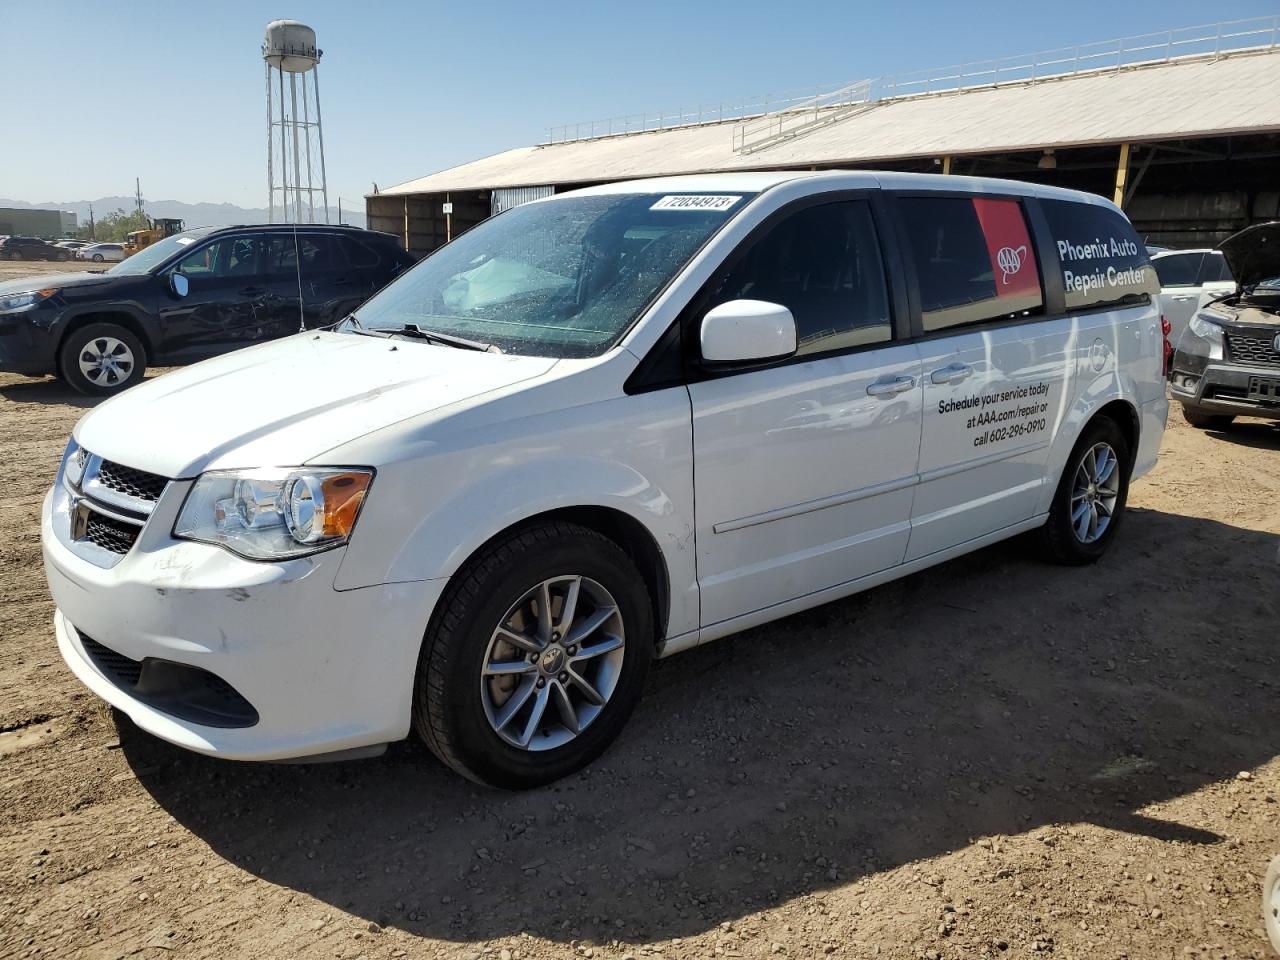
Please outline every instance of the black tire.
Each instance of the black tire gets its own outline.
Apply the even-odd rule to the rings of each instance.
[[[521,529],[482,548],[452,579],[427,630],[415,677],[413,721],[415,730],[434,754],[457,772],[479,783],[511,789],[531,788],[559,779],[585,766],[602,753],[618,735],[640,697],[654,647],[653,615],[649,592],[637,567],[617,544],[589,528],[566,522],[547,522]],[[548,579],[567,575],[589,578],[608,590],[620,614],[624,639],[622,662],[612,692],[599,713],[569,742],[538,751],[523,749],[501,738],[487,717],[481,675],[493,633],[524,594]]]
[[[112,323],[94,323],[73,331],[65,337],[59,349],[58,358],[59,375],[72,387],[80,393],[91,396],[104,396],[117,393],[141,381],[146,370],[146,354],[143,346],[136,336],[126,328]],[[114,371],[104,370],[99,379],[93,379],[82,369],[81,358],[96,352],[98,354],[109,353],[119,365]],[[125,352],[117,352],[112,344],[120,344]],[[127,358],[127,370],[123,365]]]
[[[93,254],[92,258],[93,262],[100,263],[104,262],[104,256],[98,252],[97,254]]]
[[[24,260],[23,255],[20,251],[14,250],[8,254],[7,260],[16,261],[20,261]]]
[[[1229,427],[1234,421],[1235,417],[1231,415],[1212,414],[1203,412],[1183,405],[1183,417],[1191,426],[1204,430],[1223,430]]]
[[[1071,452],[1053,500],[1047,522],[1039,531],[1040,550],[1049,561],[1066,565],[1083,565],[1095,562],[1107,551],[1123,521],[1132,466],[1132,452],[1124,434],[1110,418],[1101,415],[1086,425]],[[1117,475],[1116,490],[1105,529],[1093,540],[1082,539],[1072,518],[1073,504],[1079,474],[1088,456],[1100,443],[1109,446],[1117,461],[1114,470]],[[1087,536],[1093,536],[1093,529],[1088,529]]]

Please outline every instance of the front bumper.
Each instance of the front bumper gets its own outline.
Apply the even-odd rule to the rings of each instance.
[[[1170,391],[1173,398],[1185,406],[1205,413],[1280,419],[1280,403],[1267,403],[1248,399],[1249,379],[1258,377],[1280,381],[1280,367],[1273,365],[1248,365],[1208,359],[1197,355],[1180,351],[1175,355],[1173,371],[1170,380]],[[1182,380],[1187,377],[1198,378],[1193,386],[1185,386]]]
[[[41,312],[39,307],[36,311],[13,314],[0,315],[0,372],[9,372],[35,376],[56,373],[57,337],[52,327],[46,322],[33,322],[32,312]]]
[[[444,581],[398,583],[341,591],[332,586],[344,552],[340,549],[284,563],[260,563],[241,559],[223,548],[172,539],[172,520],[190,484],[175,480],[161,498],[131,550],[109,569],[92,564],[73,553],[55,531],[54,498],[66,495],[58,484],[46,498],[41,521],[45,571],[56,606],[55,629],[61,654],[78,678],[96,694],[127,714],[141,728],[171,743],[204,754],[243,760],[292,759],[346,751],[402,739],[409,733],[414,676],[423,633]],[[86,651],[85,637],[132,661],[160,660],[197,668],[225,682],[252,706],[257,722],[233,728],[195,722],[134,695]]]

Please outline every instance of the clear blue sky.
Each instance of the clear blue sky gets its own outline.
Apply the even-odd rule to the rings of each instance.
[[[265,205],[265,101],[259,43],[268,19],[297,18],[316,28],[323,53],[321,75],[330,194],[358,202],[375,180],[384,187],[494,152],[539,141],[547,126],[633,112],[668,109],[859,78],[1216,21],[1280,13],[1278,0],[1137,3],[1016,0],[870,4],[841,0],[703,2],[656,0],[585,3],[428,2],[182,3],[124,0],[93,4],[58,0],[0,0],[0,196],[33,201],[67,201],[130,193],[137,175],[148,198]]]

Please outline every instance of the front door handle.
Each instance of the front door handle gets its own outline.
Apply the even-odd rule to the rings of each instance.
[[[933,384],[943,384],[958,383],[968,378],[973,373],[973,369],[970,365],[962,363],[953,363],[945,367],[932,371],[929,378]]]
[[[917,385],[914,377],[906,376],[901,376],[890,380],[875,381],[866,387],[866,392],[869,396],[878,397],[888,397],[911,390]]]

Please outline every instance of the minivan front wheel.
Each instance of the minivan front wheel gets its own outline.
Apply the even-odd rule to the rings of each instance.
[[[518,530],[484,548],[453,577],[425,638],[415,680],[414,725],[420,736],[440,759],[472,780],[505,788],[529,788],[569,775],[597,757],[619,733],[639,698],[654,646],[653,616],[648,589],[633,562],[615,543],[591,529],[570,523],[550,522]]]
[[[67,334],[59,350],[59,372],[68,384],[81,393],[93,396],[102,396],[116,393],[141,381],[145,371],[145,355],[143,346],[132,332],[114,323],[92,323]]]
[[[1120,524],[1126,504],[1132,458],[1128,442],[1120,428],[1108,417],[1098,417],[1087,425],[1072,451],[1054,497],[1047,522],[1041,530],[1041,545],[1048,558],[1059,563],[1080,565],[1094,562],[1106,552]]]

